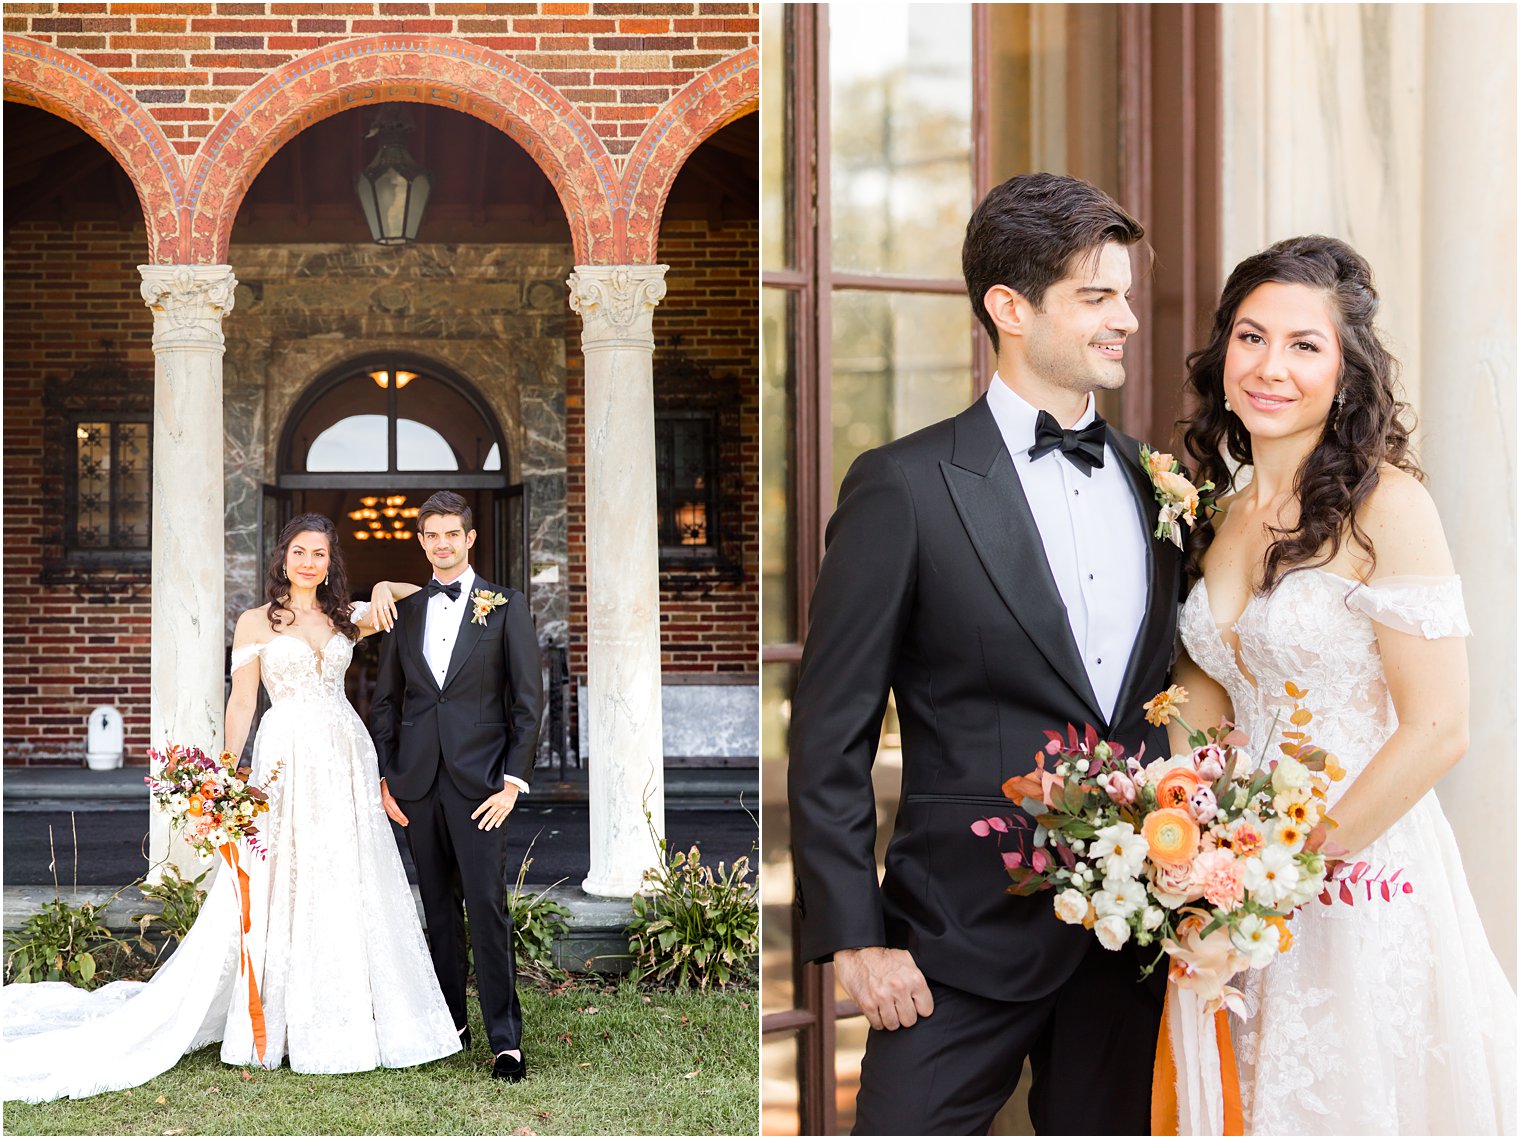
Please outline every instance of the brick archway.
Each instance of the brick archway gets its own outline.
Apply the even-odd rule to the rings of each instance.
[[[50,45],[8,34],[4,38],[4,100],[32,105],[73,123],[102,145],[127,174],[137,193],[148,234],[148,258],[155,263],[173,263],[180,241],[185,185],[178,157],[157,123],[128,91],[95,67]]]
[[[458,39],[424,35],[385,35],[336,43],[289,62],[251,88],[230,107],[196,153],[186,187],[190,223],[181,258],[188,263],[220,263],[226,258],[233,220],[246,191],[269,158],[289,139],[318,121],[354,107],[396,101],[430,103],[470,114],[499,128],[524,148],[550,179],[569,220],[577,262],[606,262],[613,252],[612,199],[617,187],[616,168],[601,139],[569,101],[534,72],[491,50]]]
[[[690,81],[663,106],[646,128],[628,158],[618,193],[614,216],[616,226],[615,263],[652,263],[656,260],[660,221],[668,194],[684,162],[706,138],[726,124],[758,108],[760,79],[759,48],[752,47],[719,63]]]

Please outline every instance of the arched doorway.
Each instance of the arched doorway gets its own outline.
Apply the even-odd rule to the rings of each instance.
[[[482,578],[530,593],[527,502],[522,483],[510,480],[511,460],[495,415],[472,384],[441,364],[405,351],[380,351],[354,359],[317,377],[293,407],[280,438],[275,482],[264,487],[260,517],[261,565],[267,565],[282,525],[295,514],[315,510],[338,523],[353,597],[366,599],[377,580],[424,581],[429,570],[416,539],[416,513],[426,497],[441,489],[455,490],[470,503],[477,540],[470,560]],[[349,695],[362,715],[367,715],[379,647],[372,639],[361,644],[348,677]]]

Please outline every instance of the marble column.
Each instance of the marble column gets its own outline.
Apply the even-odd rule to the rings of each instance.
[[[657,513],[653,405],[653,309],[665,294],[665,265],[578,266],[568,280],[571,308],[582,316],[585,365],[585,429],[588,628],[590,871],[582,886],[587,894],[629,898],[640,888],[643,870],[658,863],[658,850],[644,813],[648,810],[655,831],[664,834]]]
[[[155,385],[152,490],[152,579],[150,732],[155,747],[170,741],[199,746],[214,756],[222,749],[225,694],[223,439],[222,360],[224,345],[221,318],[232,309],[235,280],[229,266],[141,265],[141,294],[154,316]],[[166,859],[184,872],[199,873],[199,863],[186,845],[171,838],[167,817],[153,810],[150,823],[150,863],[154,879]]]

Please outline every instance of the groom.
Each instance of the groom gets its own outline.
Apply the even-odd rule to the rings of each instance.
[[[968,223],[962,263],[973,310],[991,338],[999,366],[986,396],[957,416],[860,456],[845,479],[828,533],[793,704],[789,792],[802,952],[806,960],[834,961],[838,978],[871,1022],[857,1106],[857,1134],[981,1134],[1013,1091],[1026,1057],[1034,1068],[1030,1112],[1038,1133],[1146,1134],[1163,969],[1142,985],[1137,954],[1105,951],[1089,931],[1057,922],[1048,895],[1011,898],[998,849],[969,830],[976,818],[1009,811],[999,785],[1031,770],[1045,730],[1092,724],[1103,737],[1166,755],[1166,734],[1143,723],[1141,704],[1167,683],[1181,580],[1179,551],[1152,538],[1156,505],[1134,441],[1097,418],[1093,392],[1122,386],[1125,341],[1138,327],[1127,300],[1142,227],[1102,191],[1074,178],[1036,174],[1017,176],[990,192]],[[889,690],[895,695],[902,737],[902,794],[879,886],[873,852],[877,829],[871,770]]]
[[[435,573],[427,587],[398,602],[394,628],[383,640],[370,724],[380,763],[382,803],[388,815],[405,829],[417,872],[434,969],[466,1049],[470,1046],[465,992],[467,968],[463,905],[467,906],[482,1016],[495,1059],[491,1076],[511,1082],[523,1080],[527,1068],[521,1051],[521,1012],[516,992],[512,920],[507,908],[506,821],[533,770],[541,705],[539,647],[524,595],[480,580],[467,560],[476,538],[470,508],[462,496],[446,491],[432,495],[419,509],[417,535]]]

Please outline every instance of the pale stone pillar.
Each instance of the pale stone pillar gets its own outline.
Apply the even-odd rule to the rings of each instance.
[[[664,836],[663,761],[659,627],[658,545],[652,373],[654,307],[665,296],[664,265],[578,266],[568,280],[571,308],[582,316],[585,363],[585,420],[588,640],[590,871],[582,886],[587,894],[629,898],[640,888],[643,871],[658,862],[658,850],[644,816],[647,808],[656,832]]]
[[[221,318],[233,308],[234,276],[228,266],[140,265],[142,298],[154,314],[155,375],[152,498],[151,741],[158,748],[171,741],[200,747],[214,756],[222,750],[225,703],[224,542],[222,360],[224,345]],[[171,840],[167,817],[153,810],[150,825],[150,865],[157,867],[167,857],[184,873],[203,869],[185,844]]]
[[[1516,921],[1515,858],[1516,527],[1513,458],[1516,452],[1516,192],[1516,11],[1512,5],[1431,5],[1426,10],[1426,129],[1422,229],[1425,278],[1420,455],[1460,575],[1473,630],[1467,646],[1471,677],[1470,745],[1467,757],[1438,785],[1490,942],[1514,982]]]

